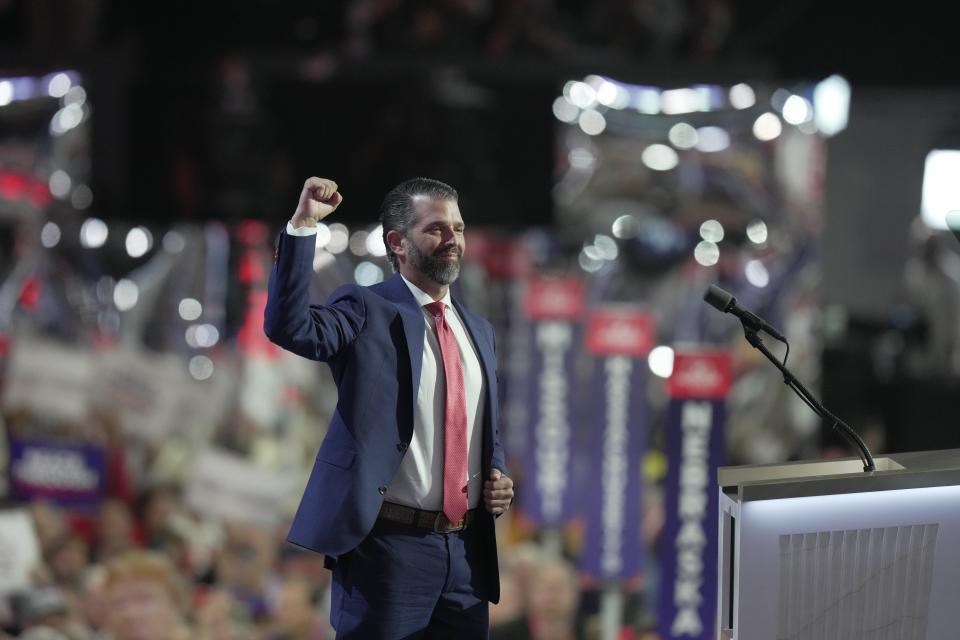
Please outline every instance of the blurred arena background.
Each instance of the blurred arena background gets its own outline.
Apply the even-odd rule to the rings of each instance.
[[[357,0],[352,2],[128,3],[105,0],[0,0],[0,637],[90,639],[95,638],[328,639],[329,578],[321,559],[284,543],[285,532],[337,398],[327,368],[280,351],[262,336],[262,315],[274,244],[307,175],[337,180],[346,202],[321,230],[312,291],[317,302],[343,282],[374,284],[390,274],[376,217],[380,198],[394,183],[419,174],[456,185],[469,234],[458,294],[495,324],[498,335],[505,438],[518,504],[500,523],[504,601],[492,610],[493,638],[710,638],[709,612],[680,632],[673,609],[679,547],[677,491],[711,492],[715,464],[748,464],[856,454],[787,390],[775,369],[745,343],[738,323],[702,304],[705,287],[717,283],[787,335],[792,370],[879,453],[960,447],[954,408],[960,385],[960,74],[952,63],[950,22],[930,6],[840,8],[821,0],[777,4],[723,0]],[[692,397],[714,402],[711,455],[693,461],[675,442],[684,426],[676,408]],[[700,567],[697,596],[712,612],[710,572]]]

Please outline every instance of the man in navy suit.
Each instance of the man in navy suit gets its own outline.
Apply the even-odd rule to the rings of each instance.
[[[514,485],[507,475],[498,430],[494,333],[490,324],[450,297],[449,286],[457,279],[464,248],[464,226],[455,189],[441,182],[424,178],[408,180],[389,191],[380,210],[387,253],[397,273],[372,288],[346,284],[333,292],[324,305],[312,305],[307,297],[315,251],[316,223],[330,215],[344,200],[334,181],[313,177],[306,180],[296,211],[279,240],[265,314],[264,331],[273,342],[304,357],[329,363],[338,388],[338,404],[289,532],[289,541],[326,555],[334,576],[330,618],[339,638],[487,638],[488,603],[500,600],[494,518],[511,506]]]

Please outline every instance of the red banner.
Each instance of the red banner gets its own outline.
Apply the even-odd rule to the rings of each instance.
[[[590,316],[587,324],[586,343],[588,351],[595,355],[620,355],[636,357],[645,357],[653,347],[654,337],[654,324],[650,315],[632,307],[608,307],[594,312]]]
[[[727,352],[713,351],[700,351],[698,352],[679,352],[675,354],[673,371],[668,383],[668,391],[671,398],[694,399],[722,399],[726,397],[732,383],[732,369],[730,356]]]
[[[525,309],[528,317],[535,320],[575,320],[580,318],[584,311],[585,282],[579,278],[573,277],[559,277],[533,276],[527,280],[526,303]]]

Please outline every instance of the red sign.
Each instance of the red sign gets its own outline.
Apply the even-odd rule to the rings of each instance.
[[[679,352],[675,355],[672,374],[668,382],[668,393],[673,398],[696,399],[724,399],[729,392],[732,382],[732,369],[730,356],[727,352],[711,351]]]
[[[580,318],[584,310],[585,283],[580,278],[572,277],[557,277],[535,276],[528,279],[525,304],[526,313],[529,318],[536,320],[558,319],[575,320]]]
[[[625,355],[637,357],[646,356],[652,348],[654,339],[654,324],[650,315],[629,307],[614,307],[599,310],[591,314],[587,325],[586,336],[586,344],[590,353],[598,355]]]

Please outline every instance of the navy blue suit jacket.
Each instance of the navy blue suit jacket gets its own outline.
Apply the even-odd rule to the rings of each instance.
[[[337,407],[319,451],[288,537],[290,542],[336,558],[356,547],[372,529],[387,490],[399,467],[413,433],[413,415],[418,390],[424,346],[424,318],[419,305],[398,273],[371,288],[345,284],[332,293],[324,305],[310,304],[309,295],[316,236],[296,237],[283,232],[280,236],[275,263],[271,273],[264,322],[265,333],[272,342],[303,357],[326,362],[330,366],[338,391]],[[455,306],[474,343],[484,373],[482,475],[486,480],[492,467],[507,473],[499,437],[494,333],[491,325],[454,300]],[[499,578],[493,516],[481,506],[472,527],[480,527],[485,544],[485,568],[492,603],[499,600]]]

